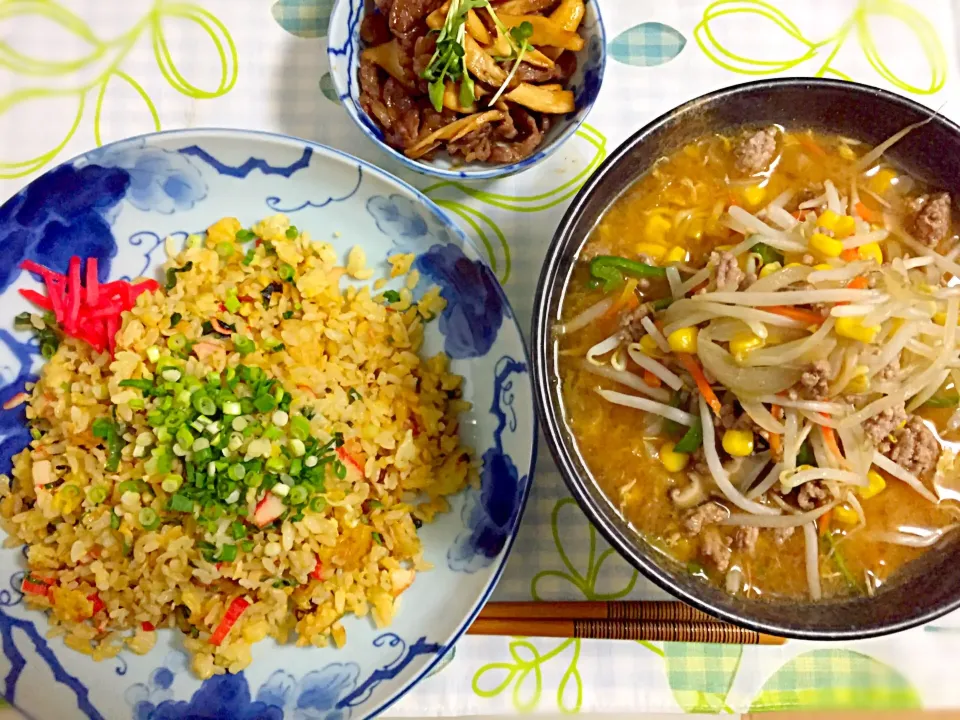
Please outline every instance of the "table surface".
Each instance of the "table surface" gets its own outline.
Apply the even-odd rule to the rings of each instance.
[[[504,285],[524,328],[528,327],[536,278],[550,237],[571,196],[608,153],[635,130],[677,104],[708,91],[763,76],[811,75],[846,78],[889,88],[959,118],[955,12],[949,0],[674,0],[670,2],[598,0],[607,26],[610,60],[604,86],[588,124],[549,162],[520,175],[473,188],[412,175],[385,157],[353,126],[338,103],[327,70],[325,36],[332,0],[189,0],[175,5],[167,0],[0,1],[12,10],[0,19],[0,42],[28,57],[58,62],[58,71],[38,78],[0,56],[0,200],[9,196],[42,171],[97,144],[158,129],[211,126],[264,129],[312,139],[366,158],[407,179],[440,203],[476,240]],[[533,710],[544,713],[741,712],[774,709],[960,707],[960,687],[952,672],[960,615],[887,639],[828,645],[793,641],[780,648],[506,638],[463,638],[449,664],[389,710],[394,716],[507,714]],[[610,551],[572,502],[542,442],[536,479],[520,534],[495,600],[567,600],[665,597]],[[155,49],[150,35],[165,37],[168,52]],[[105,51],[90,55],[90,43]]]

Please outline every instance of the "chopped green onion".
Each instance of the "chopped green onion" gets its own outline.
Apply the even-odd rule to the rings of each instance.
[[[141,509],[138,515],[138,519],[142,527],[146,530],[152,530],[159,526],[160,520],[158,513],[153,509],[149,507]]]
[[[239,402],[233,401],[227,401],[229,402],[224,402],[221,409],[224,415],[239,416],[241,413],[241,407]]]
[[[307,501],[309,493],[308,489],[302,485],[297,485],[290,489],[287,499],[291,505],[299,505],[303,504]]]
[[[348,401],[349,405],[358,400],[362,399],[362,395],[354,388],[350,387],[347,393]]]
[[[234,334],[232,338],[236,351],[242,355],[248,354],[254,351],[256,348],[254,341],[251,339],[242,335]]]
[[[174,327],[180,323],[182,319],[182,314],[177,312],[176,312],[171,315],[170,324],[171,327]]]
[[[295,269],[290,265],[286,263],[281,263],[278,269],[278,273],[281,279],[288,282],[294,279],[295,273]]]
[[[327,503],[325,499],[321,496],[316,496],[310,500],[309,509],[314,512],[322,512],[325,508]]]
[[[112,530],[118,530],[122,521],[112,508],[110,512],[110,525]]]
[[[162,481],[161,486],[164,492],[171,494],[175,493],[181,486],[183,482],[183,478],[180,475],[173,474],[169,475]]]
[[[168,368],[162,371],[161,376],[165,381],[170,382],[177,382],[181,377],[181,370],[174,368]]]
[[[256,234],[248,229],[242,229],[236,232],[235,239],[241,242],[246,242],[252,240],[256,238]]]
[[[383,540],[382,535],[378,532],[374,532],[370,534],[372,538],[378,545],[383,545]]]
[[[254,472],[246,475],[244,479],[244,484],[248,487],[259,487],[262,483],[264,478],[262,474],[258,472]]]
[[[231,465],[228,471],[228,474],[231,479],[238,481],[242,480],[245,476],[246,472],[246,468],[243,464],[237,463],[238,464]]]
[[[239,543],[240,548],[245,552],[248,553],[253,551],[255,545],[252,540],[244,540]]]
[[[216,414],[217,408],[215,401],[207,395],[202,393],[196,393],[192,396],[191,401],[193,407],[196,411],[206,416],[212,416]]]
[[[170,350],[174,352],[182,352],[186,347],[188,342],[186,337],[183,333],[179,333],[172,336],[167,339],[167,345]]]
[[[338,479],[344,479],[347,473],[347,469],[346,465],[342,462],[338,460],[334,464],[334,471]]]
[[[272,423],[278,427],[283,427],[287,425],[289,417],[288,413],[282,410],[278,410],[272,414]]]
[[[233,295],[228,295],[224,301],[224,305],[230,313],[236,313],[240,309],[241,303],[237,297]]]
[[[244,266],[248,266],[252,263],[255,258],[256,252],[255,248],[250,248],[246,253],[244,257],[241,262]]]
[[[177,431],[175,436],[178,443],[182,448],[187,449],[191,448],[195,439],[192,433],[185,427],[180,427]]]
[[[254,407],[261,412],[268,412],[274,409],[278,403],[271,395],[260,395],[254,399]]]
[[[296,458],[300,458],[304,455],[306,451],[304,441],[294,438],[290,441],[288,446],[291,452]]]
[[[108,489],[103,485],[96,485],[89,488],[87,492],[87,497],[88,501],[95,505],[97,505],[105,501],[108,495]]]
[[[227,241],[224,241],[217,244],[215,248],[215,251],[220,258],[225,260],[230,258],[233,254],[235,250],[234,244]]]
[[[124,379],[119,382],[119,387],[127,388],[127,387],[139,389],[144,391],[154,389],[154,384],[152,381],[144,379]]]
[[[216,558],[218,561],[228,563],[233,562],[237,556],[237,546],[232,544],[225,544],[220,547],[219,552]]]
[[[389,304],[393,304],[398,302],[402,299],[398,291],[392,290],[388,290],[383,293],[384,298]]]
[[[297,238],[299,235],[298,227],[292,225],[286,230],[285,234],[287,238],[292,240]]]

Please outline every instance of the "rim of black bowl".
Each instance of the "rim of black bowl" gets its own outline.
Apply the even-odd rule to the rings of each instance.
[[[564,278],[558,275],[569,250],[570,238],[587,204],[609,175],[652,135],[682,116],[735,95],[782,88],[835,89],[878,97],[912,114],[925,116],[960,136],[960,127],[917,102],[883,89],[848,81],[806,77],[762,80],[738,84],[705,94],[682,104],[657,117],[627,139],[604,161],[578,192],[559,224],[548,248],[536,290],[531,335],[534,393],[543,430],[550,450],[566,485],[589,520],[620,555],[657,586],[701,611],[747,629],[794,639],[838,641],[869,638],[894,633],[924,624],[960,607],[960,590],[948,601],[922,612],[888,622],[881,621],[867,626],[816,628],[767,622],[721,607],[702,597],[698,589],[712,587],[700,581],[688,588],[681,587],[666,563],[656,562],[654,550],[645,550],[646,542],[638,532],[632,529],[589,475],[581,476],[573,459],[575,442],[564,431],[563,404],[554,380],[550,334],[555,318],[551,317],[551,305],[555,294],[565,294]],[[619,194],[606,199],[600,218],[619,198]],[[642,177],[649,168],[644,168],[629,181],[628,188]],[[770,601],[787,609],[791,607],[790,601]],[[744,126],[750,126],[750,118],[744,118]]]

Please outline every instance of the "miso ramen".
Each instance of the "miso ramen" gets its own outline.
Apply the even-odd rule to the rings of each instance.
[[[900,135],[875,148],[844,137],[771,127],[730,136],[707,135],[661,160],[607,212],[582,249],[566,290],[561,321],[555,328],[566,418],[595,480],[648,542],[701,577],[743,597],[821,598],[854,594],[873,595],[892,575],[954,530],[960,517],[960,482],[953,467],[960,425],[957,391],[960,387],[960,245],[951,220],[951,197],[891,165],[883,153]]]

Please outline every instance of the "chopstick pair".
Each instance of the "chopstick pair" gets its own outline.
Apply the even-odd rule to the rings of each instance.
[[[782,645],[785,639],[741,628],[718,620],[682,603],[657,601],[623,601],[619,602],[514,602],[488,603],[469,629],[467,634],[482,635],[608,639],[762,645]]]

